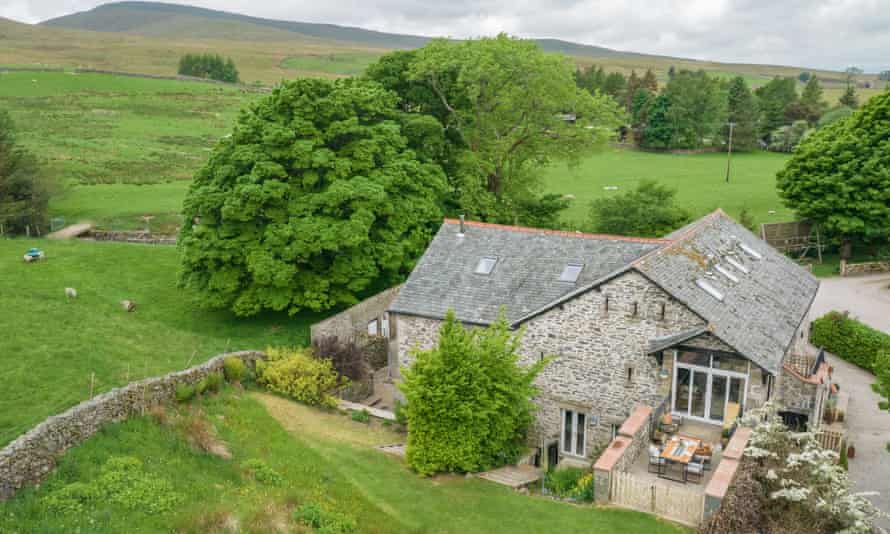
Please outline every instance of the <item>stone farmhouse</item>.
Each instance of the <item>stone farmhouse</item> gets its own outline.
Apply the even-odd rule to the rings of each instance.
[[[502,309],[512,327],[525,329],[521,349],[526,364],[548,356],[551,360],[538,378],[537,419],[529,442],[541,464],[590,465],[597,447],[609,442],[637,405],[651,406],[654,419],[667,411],[700,424],[723,426],[726,421],[769,400],[781,402],[788,422],[818,426],[829,387],[827,365],[807,354],[809,311],[819,284],[809,272],[778,252],[718,210],[662,238],[652,239],[565,232],[446,219],[405,284],[372,305],[360,304],[356,309],[375,309],[375,315],[353,318],[360,329],[390,338],[389,372],[397,382],[400,368],[412,365],[414,350],[434,347],[442,320],[450,309],[465,325],[484,326],[493,322]]]

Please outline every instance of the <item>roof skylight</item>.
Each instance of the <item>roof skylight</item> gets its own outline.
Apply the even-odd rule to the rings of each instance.
[[[583,264],[573,263],[569,263],[565,265],[559,280],[563,282],[568,282],[575,283],[577,280],[583,268]]]
[[[697,286],[706,292],[711,296],[717,300],[722,302],[724,299],[724,294],[716,287],[706,280],[700,278],[695,281]]]
[[[715,264],[715,270],[730,280],[735,283],[739,283],[739,278],[734,274],[720,264]]]
[[[762,255],[744,243],[739,242],[739,247],[748,255],[754,259],[758,260],[762,259]]]
[[[730,264],[734,268],[743,274],[747,274],[751,271],[739,261],[731,256],[725,257],[726,262]]]
[[[496,264],[498,259],[495,257],[482,257],[479,261],[475,270],[476,274],[490,275],[494,268]]]

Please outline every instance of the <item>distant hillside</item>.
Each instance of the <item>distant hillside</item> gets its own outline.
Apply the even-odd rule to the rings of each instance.
[[[379,32],[360,28],[327,24],[273,20],[191,6],[151,2],[126,1],[101,5],[93,9],[44,21],[41,25],[70,29],[143,35],[153,37],[169,37],[191,39],[231,38],[249,40],[288,40],[290,34],[346,44],[392,49],[407,49],[421,47],[429,41],[430,37]],[[575,43],[554,39],[537,39],[538,43],[545,50],[577,56],[604,57],[620,55],[625,53],[606,48]]]

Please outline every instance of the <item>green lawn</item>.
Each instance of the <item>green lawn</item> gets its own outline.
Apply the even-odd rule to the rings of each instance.
[[[283,68],[296,70],[297,74],[310,75],[319,73],[344,76],[354,76],[362,74],[368,66],[379,58],[380,54],[361,52],[343,52],[339,53],[321,53],[288,57],[280,64]]]
[[[67,188],[58,196],[52,198],[50,204],[50,214],[54,217],[64,217],[68,224],[84,220],[93,221],[98,227],[117,229],[140,229],[145,227],[141,216],[150,215],[156,217],[149,222],[152,230],[172,234],[181,223],[180,213],[183,199],[191,181],[178,181],[174,182],[145,185],[119,184],[74,185]]]
[[[215,434],[226,443],[233,457],[229,461],[192,449],[183,438],[189,434],[174,422],[174,410],[168,409],[165,426],[148,417],[109,426],[97,436],[66,454],[48,481],[36,489],[26,490],[7,503],[0,503],[0,532],[150,532],[174,530],[180,532],[251,532],[292,531],[299,528],[291,512],[308,502],[352,516],[362,533],[527,533],[552,532],[653,534],[678,533],[680,529],[644,514],[622,510],[572,505],[526,496],[482,480],[451,476],[423,479],[409,471],[399,460],[372,449],[371,445],[405,439],[383,428],[354,422],[342,415],[322,412],[264,394],[249,394],[230,389],[223,394],[196,401],[190,407],[178,407],[178,413],[195,415],[215,426]],[[172,486],[170,493],[180,500],[170,511],[150,515],[140,507],[132,511],[107,502],[89,503],[80,513],[60,514],[47,509],[48,500],[70,482],[92,482],[109,457],[127,455],[143,460],[146,472]],[[283,477],[280,485],[264,484],[253,479],[241,464],[254,457],[262,460]]]
[[[586,219],[591,200],[617,194],[632,188],[642,179],[653,179],[676,188],[678,202],[691,211],[696,217],[719,207],[735,218],[746,207],[758,223],[793,220],[793,214],[780,203],[775,186],[775,175],[787,159],[786,155],[764,152],[733,155],[731,182],[725,184],[726,154],[703,154],[685,155],[663,154],[617,149],[611,149],[603,153],[589,157],[573,168],[562,164],[552,166],[543,176],[547,192],[575,195],[571,206],[564,215],[565,220],[577,223]],[[609,186],[617,186],[619,190],[604,190]]]
[[[227,133],[239,109],[257,95],[230,88],[209,84],[66,72],[11,72],[0,74],[0,108],[9,110],[17,125],[20,142],[42,160],[45,174],[60,184],[135,184],[156,183],[190,179],[197,168],[203,164],[216,140]]]
[[[0,363],[5,381],[0,398],[0,447],[44,419],[89,397],[91,374],[95,372],[95,392],[102,392],[137,378],[165,373],[199,363],[224,350],[262,349],[270,345],[302,345],[308,342],[308,325],[318,318],[271,315],[253,319],[236,318],[227,312],[199,311],[190,293],[175,286],[179,255],[175,247],[104,243],[0,239],[0,298],[5,336],[0,337]],[[23,253],[31,246],[43,247],[48,260],[30,264],[22,262]],[[137,311],[125,314],[118,303],[124,299],[136,300]],[[78,299],[67,301],[63,290],[70,286],[78,291]]]

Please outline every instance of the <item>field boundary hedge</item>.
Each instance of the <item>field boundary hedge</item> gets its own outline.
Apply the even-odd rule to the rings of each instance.
[[[811,343],[828,351],[843,359],[874,373],[874,365],[877,354],[884,352],[890,352],[890,335],[870,327],[852,317],[846,312],[832,311],[813,321],[810,336]]]
[[[55,467],[57,458],[68,449],[85,441],[97,432],[106,424],[125,420],[132,416],[145,414],[149,408],[175,398],[177,386],[195,384],[210,374],[221,372],[226,359],[233,357],[240,358],[248,367],[254,367],[257,360],[265,358],[264,353],[256,351],[243,351],[218,355],[204,363],[187,369],[130,383],[83,402],[58,415],[51,416],[0,450],[0,500],[10,499],[20,488],[42,481]]]

